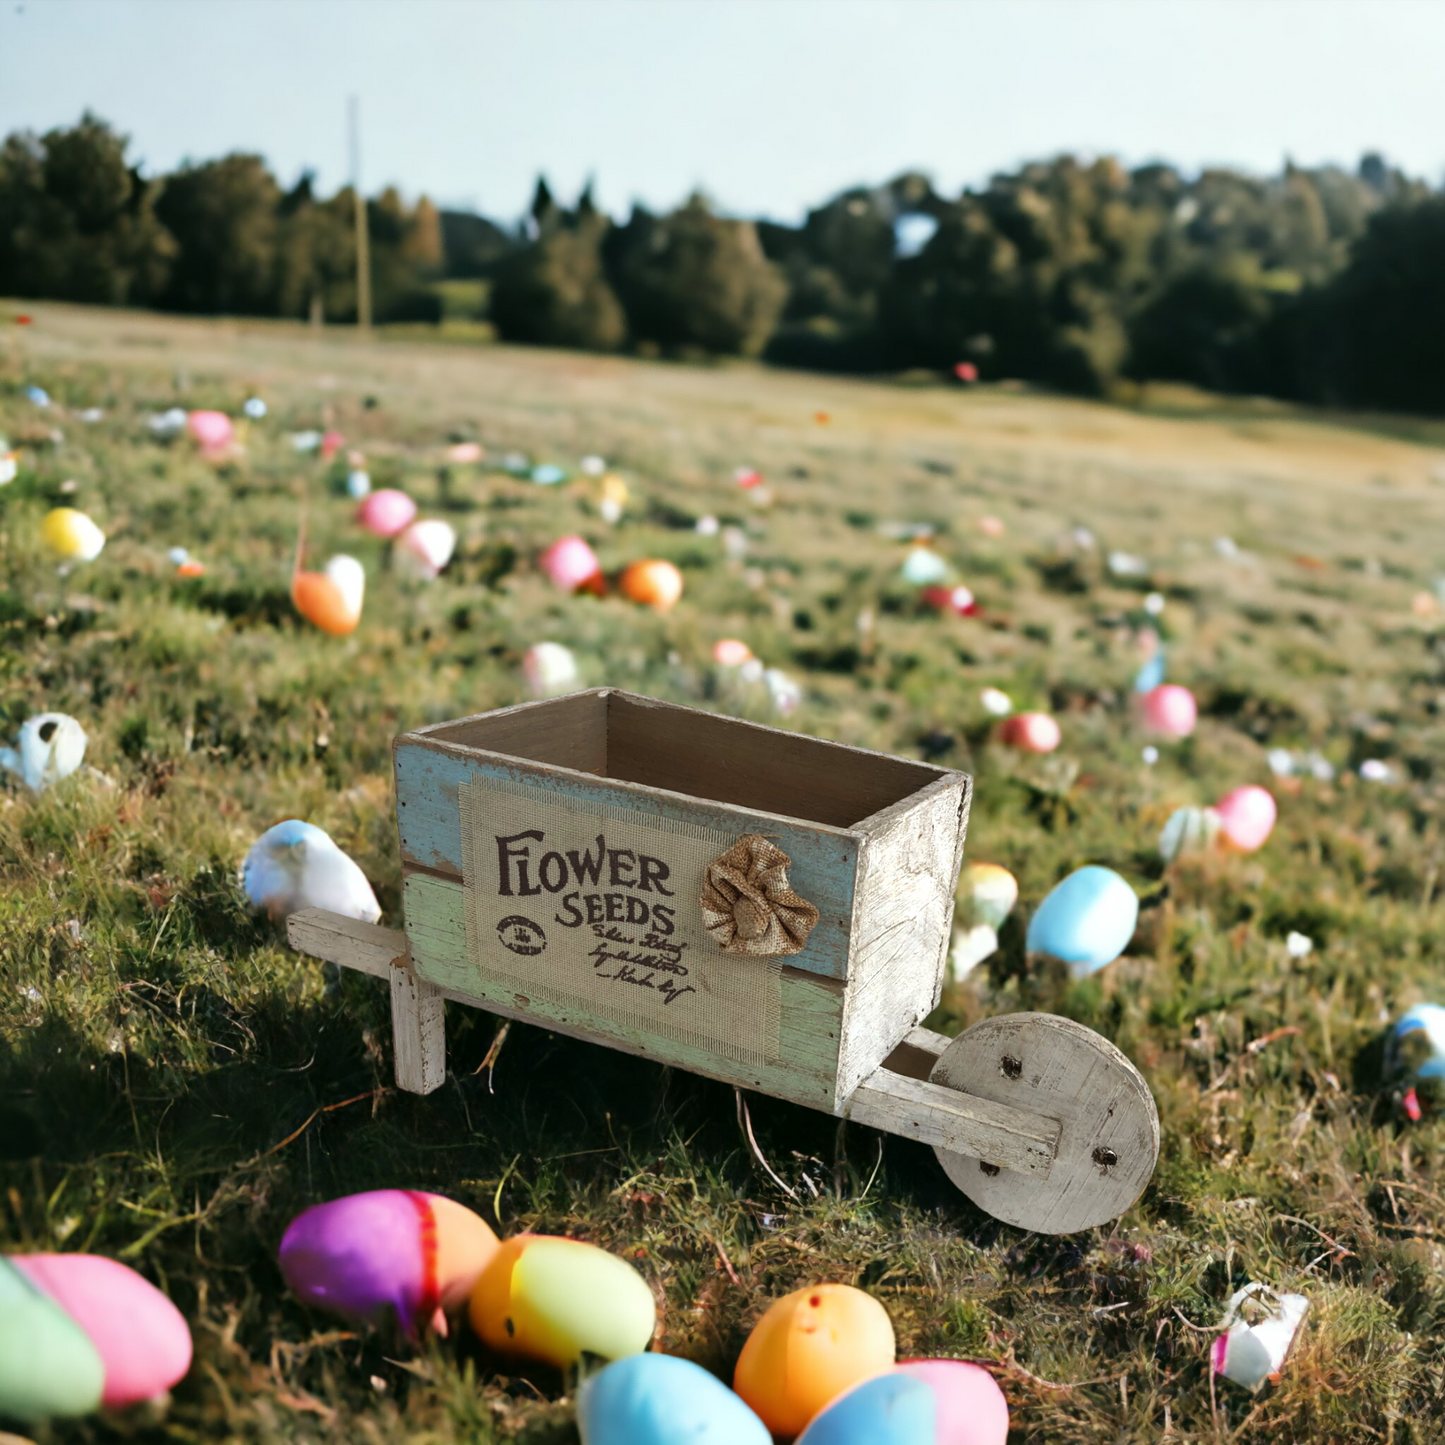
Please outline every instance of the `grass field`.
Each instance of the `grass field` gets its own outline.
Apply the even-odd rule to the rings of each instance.
[[[51,1428],[44,1440],[573,1441],[567,1381],[490,1360],[469,1340],[411,1352],[394,1339],[355,1336],[288,1298],[274,1260],[283,1226],[304,1205],[354,1189],[408,1185],[449,1193],[499,1224],[580,1235],[635,1261],[663,1302],[658,1343],[726,1376],[765,1301],[817,1279],[859,1283],[885,1302],[905,1353],[970,1356],[996,1368],[1021,1442],[1436,1441],[1445,1427],[1445,1125],[1402,1125],[1378,1079],[1382,1027],[1410,1002],[1445,995],[1445,626],[1433,597],[1445,560],[1445,427],[1342,418],[1152,391],[1131,410],[1013,392],[829,379],[736,366],[705,368],[42,306],[0,333],[0,432],[22,447],[21,476],[0,492],[0,733],[47,708],[81,719],[94,768],[40,797],[0,788],[0,1246],[110,1252],[163,1285],[191,1319],[198,1359],[166,1412]],[[1024,1003],[1071,1015],[1117,1042],[1147,1075],[1162,1115],[1161,1163],[1142,1201],[1114,1226],[1071,1238],[1030,1237],[992,1221],[954,1192],[928,1150],[765,1099],[750,1101],[760,1145],[796,1201],[751,1163],[727,1088],[525,1027],[513,1028],[488,1079],[489,1016],[452,1009],[448,1084],[425,1100],[392,1091],[386,999],[373,981],[298,958],[243,909],[235,873],[255,835],[285,815],[320,823],[363,864],[393,925],[402,921],[388,744],[403,729],[521,700],[520,653],[544,637],[574,648],[586,680],[767,719],[770,704],[712,668],[710,644],[732,634],[803,684],[805,701],[784,726],[967,769],[979,780],[967,851],[1016,871],[1026,911],[1069,869],[1092,860],[1121,870],[1146,900],[1131,952],[1095,978],[1064,987],[1023,970],[1016,945],[947,994],[933,1025],[947,1032]],[[365,452],[374,483],[401,485],[460,532],[459,558],[434,585],[403,582],[289,432],[329,423]],[[1255,1399],[1207,1375],[1209,1333],[1229,1292],[1253,1278],[1308,1294],[1312,1312],[1281,1382]],[[1263,852],[1162,869],[1155,843],[1168,812],[1250,780],[1273,786],[1282,820]],[[662,618],[615,599],[561,598],[534,569],[539,547],[571,529],[590,536],[608,569],[649,554],[679,563],[687,595]],[[1170,676],[1198,693],[1197,735],[1146,767],[1128,702],[1149,591],[1162,593]],[[353,551],[371,579],[360,631],[336,641],[297,622],[286,593],[303,499],[313,560]],[[271,408],[221,470],[147,430],[146,416],[173,405],[238,408],[255,391]],[[924,524],[985,609],[983,619],[925,614],[898,578],[905,524]],[[596,451],[625,473],[635,499],[617,528],[599,520],[593,483],[540,487],[490,468],[512,449],[570,465]],[[993,747],[978,692],[989,684],[1062,719],[1060,754],[1028,764]],[[38,550],[39,518],[58,502],[88,509],[111,539],[99,560],[62,578]],[[1267,749],[1320,752],[1337,777],[1271,780]],[[705,512],[747,532],[745,557],[694,530]],[[479,439],[490,464],[441,472],[443,446]],[[763,509],[731,483],[735,466],[758,466],[774,494]],[[180,544],[206,563],[205,577],[178,581],[165,551]],[[1111,549],[1144,557],[1146,574],[1118,579],[1104,563]],[[1368,757],[1389,762],[1395,782],[1366,784],[1351,770]],[[1291,929],[1314,939],[1307,958],[1286,953]],[[57,408],[27,402],[27,383],[47,387]]]

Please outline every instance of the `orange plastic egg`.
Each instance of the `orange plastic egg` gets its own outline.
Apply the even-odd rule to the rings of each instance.
[[[664,560],[651,559],[636,562],[628,566],[620,578],[619,587],[624,596],[638,604],[650,606],[659,611],[666,611],[677,602],[683,591],[683,578],[676,566]]]
[[[354,631],[360,620],[364,587],[364,572],[359,563],[350,557],[338,556],[332,559],[324,572],[297,571],[292,577],[291,596],[298,612],[307,620],[330,635],[343,636]]]
[[[744,1346],[735,1370],[734,1389],[776,1435],[793,1436],[801,1433],[811,1419],[845,1391],[892,1368],[896,1349],[894,1333],[886,1311],[876,1299],[853,1287],[840,1284],[823,1284],[794,1292],[775,1302],[757,1323]]]

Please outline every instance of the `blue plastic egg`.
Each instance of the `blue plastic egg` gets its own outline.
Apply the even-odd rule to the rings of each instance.
[[[1076,976],[1083,977],[1107,965],[1121,954],[1134,934],[1138,916],[1138,896],[1121,876],[1107,867],[1091,865],[1078,869],[1063,880],[1047,895],[1029,922],[1026,941],[1027,950],[1048,953],[1068,963]]]
[[[757,1415],[735,1394],[709,1372],[686,1359],[660,1354],[639,1354],[615,1362],[581,1385],[576,1416],[583,1445],[771,1445],[772,1437]]]
[[[920,1379],[897,1373],[879,1376],[852,1389],[815,1417],[798,1439],[795,1445],[933,1445],[936,1428],[936,1406],[933,1390]]]
[[[1404,1103],[1407,1114],[1413,1119],[1419,1119],[1424,1112],[1437,1112],[1445,1102],[1445,1007],[1432,1003],[1419,1003],[1410,1008],[1393,1024],[1386,1046],[1386,1074],[1392,1081],[1406,1089]]]

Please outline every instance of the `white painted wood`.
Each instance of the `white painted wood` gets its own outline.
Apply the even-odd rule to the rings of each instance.
[[[390,984],[396,1085],[402,1090],[420,1094],[432,1093],[445,1081],[444,991],[415,976],[404,932],[348,918],[320,909],[307,909],[290,916],[287,921],[288,940],[299,952],[387,980]]]
[[[313,908],[297,912],[287,918],[288,942],[299,952],[381,978],[390,978],[394,961],[410,959],[407,938],[403,931],[344,917],[326,910]]]
[[[886,1059],[898,1043],[933,1010],[940,996],[972,784],[967,774],[947,771],[924,789],[858,824],[865,840],[860,851],[851,930],[847,996],[839,1052],[838,1095],[845,1098]]]
[[[1060,1132],[1059,1121],[880,1068],[859,1086],[842,1112],[849,1120],[930,1145],[943,1152],[986,1158],[1005,1169],[1040,1180],[1048,1179],[1055,1156]]]
[[[1061,1127],[1056,1158],[1046,1180],[1003,1168],[979,1151],[936,1149],[943,1167],[962,1192],[992,1215],[1018,1227],[1042,1233],[1067,1234],[1109,1222],[1134,1204],[1152,1175],[1159,1151],[1159,1122],[1153,1098],[1139,1071],[1114,1045],[1084,1026],[1052,1014],[1020,1013],[983,1020],[957,1037],[940,1055],[930,1074],[932,1083],[1058,1120]]]
[[[398,1088],[425,1096],[441,1087],[445,1080],[445,1047],[444,1002],[440,990],[416,977],[410,968],[392,967],[390,979],[395,1075]]]

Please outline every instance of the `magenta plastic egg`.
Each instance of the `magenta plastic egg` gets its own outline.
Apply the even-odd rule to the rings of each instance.
[[[1256,785],[1246,785],[1235,789],[1219,800],[1214,809],[1219,819],[1220,830],[1230,845],[1242,852],[1253,852],[1264,845],[1277,819],[1277,808],[1271,793]]]
[[[103,1406],[122,1408],[160,1395],[176,1384],[188,1371],[192,1357],[192,1340],[186,1321],[168,1297],[133,1270],[115,1260],[86,1254],[42,1254],[11,1257],[11,1262],[73,1319],[95,1346],[104,1367]]]
[[[1188,689],[1177,684],[1165,683],[1155,687],[1143,695],[1141,705],[1144,724],[1151,731],[1176,739],[1188,737],[1193,731],[1197,720],[1197,708],[1194,698]]]
[[[428,1328],[447,1334],[446,1312],[459,1309],[499,1246],[494,1232],[476,1213],[445,1197],[419,1191],[379,1190],[347,1196],[309,1208],[289,1224],[279,1249],[279,1262],[289,1287],[302,1301],[359,1322],[377,1325],[394,1313],[407,1337],[415,1338]]]
[[[598,575],[602,570],[595,553],[585,539],[576,535],[568,535],[560,538],[542,553],[539,562],[542,569],[552,583],[563,591],[572,592]]]
[[[406,529],[415,518],[417,510],[416,503],[404,493],[394,489],[380,489],[369,494],[363,499],[356,512],[356,520],[365,529],[378,537],[389,538],[396,536]]]
[[[990,1373],[982,1367],[966,1361],[935,1359],[901,1361],[895,1371],[921,1381],[933,1389],[935,1405],[935,1432],[932,1445],[1006,1445],[1009,1426],[1009,1411],[1002,1391]]]

